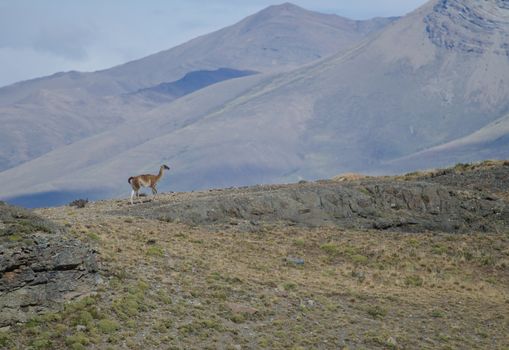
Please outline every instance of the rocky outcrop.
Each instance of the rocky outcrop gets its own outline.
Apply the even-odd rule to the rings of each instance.
[[[78,241],[69,237],[64,229],[25,210],[0,203],[0,326],[26,321],[38,313],[57,308],[63,301],[73,299],[91,293],[99,279],[97,272],[98,268],[95,257],[95,252]]]
[[[398,230],[407,232],[436,231],[451,232],[494,231],[509,223],[509,204],[487,192],[467,190],[425,181],[401,181],[379,178],[372,178],[348,182],[324,181],[291,185],[261,186],[247,188],[211,191],[192,194],[188,196],[176,195],[172,200],[151,202],[129,208],[129,214],[142,217],[157,218],[161,220],[182,222],[195,225],[229,224],[241,228],[256,226],[262,223],[278,223],[316,227],[330,225],[344,228]]]
[[[509,27],[509,6],[506,1],[475,1],[453,0],[439,0],[433,9],[432,13],[425,17],[425,21],[430,39],[437,46],[461,51],[482,54],[492,47],[496,53],[506,55],[507,51],[504,46],[508,38],[507,34]]]

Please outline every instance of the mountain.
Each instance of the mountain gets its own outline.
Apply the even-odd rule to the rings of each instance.
[[[198,37],[174,48],[160,52],[144,58],[108,69],[90,73],[83,73],[74,71],[58,73],[51,76],[17,83],[0,89],[0,105],[12,104],[40,89],[60,90],[80,89],[94,96],[115,95],[157,85],[161,83],[178,80],[188,72],[203,69],[217,69],[223,67],[264,71],[286,67],[294,67],[349,48],[370,34],[379,30],[394,20],[394,18],[377,18],[365,21],[356,21],[335,15],[322,14],[306,10],[289,3],[271,6],[233,25],[209,34]]]
[[[0,180],[12,183],[3,196],[12,197],[32,193],[84,193],[121,196],[128,193],[127,176],[156,170],[161,163],[168,163],[173,168],[161,185],[162,189],[182,190],[326,178],[345,171],[381,173],[432,167],[449,159],[446,145],[462,145],[461,140],[469,140],[475,151],[464,148],[462,161],[474,160],[478,157],[508,157],[509,153],[503,146],[508,138],[500,127],[509,110],[509,52],[507,46],[509,31],[509,8],[503,1],[483,1],[433,0],[349,50],[289,71],[269,72],[218,83],[181,98],[170,104],[155,108],[145,115],[143,128],[137,123],[126,123],[94,137],[59,149],[33,161],[0,174]],[[418,156],[442,146],[442,159]],[[473,142],[480,139],[479,132],[490,142]]]
[[[116,97],[146,89],[156,89],[163,84],[172,84],[186,77],[190,73],[225,68],[240,71],[250,71],[265,72],[292,68],[350,48],[367,36],[390,23],[394,19],[377,19],[366,21],[354,21],[334,15],[326,15],[308,11],[291,4],[283,4],[265,9],[231,26],[193,40],[174,48],[109,69],[91,73],[69,72],[23,82],[0,88],[0,121],[2,125],[0,132],[0,171],[7,169],[40,156],[59,147],[103,131],[128,120],[143,115],[157,104],[171,102],[166,99],[162,101],[145,100],[138,98],[132,101]],[[192,92],[191,85],[185,91]]]

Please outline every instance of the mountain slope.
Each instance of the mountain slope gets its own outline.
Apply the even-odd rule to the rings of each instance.
[[[228,103],[247,93],[261,82],[270,79],[266,75],[260,74],[226,81],[203,89],[155,109],[144,116],[142,124],[136,120],[122,124],[115,128],[55,150],[29,162],[0,173],[0,178],[9,178],[12,185],[1,194],[7,198],[20,193],[19,189],[24,187],[23,194],[42,192],[52,192],[83,190],[90,192],[91,188],[101,191],[103,195],[116,186],[125,187],[127,177],[113,174],[127,174],[132,175],[139,171],[152,172],[151,166],[166,161],[174,168],[180,168],[175,163],[176,159],[173,154],[176,150],[171,146],[154,143],[158,138],[199,124],[203,117],[223,109]],[[183,147],[196,141],[202,140],[206,143],[207,137],[195,136],[184,141],[175,136],[175,141]],[[114,169],[109,175],[100,170],[101,166]],[[176,152],[185,153],[185,150]]]
[[[272,6],[229,27],[195,39],[172,49],[155,54],[148,57],[106,70],[90,73],[71,72],[61,73],[0,88],[0,122],[2,126],[0,133],[0,171],[22,163],[59,147],[98,133],[132,118],[138,118],[159,103],[168,103],[168,98],[161,101],[147,100],[140,95],[131,100],[113,98],[119,96],[185,79],[185,75],[194,72],[223,68],[264,72],[291,68],[346,49],[389,23],[393,19],[376,19],[369,21],[354,21],[333,15],[324,15],[305,10],[290,4]],[[185,92],[194,91],[190,86]]]
[[[271,6],[231,26],[210,34],[199,37],[181,46],[135,61],[121,65],[100,73],[108,76],[127,87],[133,86],[137,89],[144,86],[152,86],[161,82],[174,80],[190,70],[205,69],[216,69],[222,67],[238,69],[248,69],[263,72],[295,67],[350,48],[370,34],[376,32],[392,22],[395,18],[382,18],[364,21],[355,21],[335,15],[327,15],[306,10],[289,3]]]
[[[291,71],[236,79],[234,88],[227,82],[214,85],[179,100],[180,104],[164,105],[145,116],[151,127],[140,130],[137,124],[128,124],[90,140],[84,140],[79,147],[69,147],[48,155],[47,164],[65,164],[68,159],[77,159],[83,149],[88,150],[88,164],[76,164],[66,173],[58,172],[41,161],[0,174],[0,180],[15,179],[11,190],[3,196],[13,196],[20,193],[95,189],[103,191],[103,195],[121,195],[129,191],[124,178],[142,171],[154,171],[164,161],[174,168],[160,186],[164,189],[188,189],[289,181],[329,177],[345,171],[385,172],[389,162],[469,135],[505,116],[509,108],[509,68],[509,53],[504,49],[509,29],[509,9],[501,2],[488,2],[443,0],[430,2],[349,51]],[[416,164],[402,162],[391,171],[415,169]],[[23,178],[30,169],[37,169],[42,175],[34,179]],[[434,158],[419,160],[418,167],[434,166]],[[92,150],[97,143],[105,146],[96,153]],[[509,155],[496,146],[497,156]],[[133,140],[126,140],[126,135],[136,135]],[[480,153],[484,156],[491,157],[493,152]],[[110,154],[110,158],[104,160],[103,153]],[[213,100],[209,109],[202,107]]]
[[[493,122],[469,135],[454,140],[404,157],[387,162],[387,168],[418,168],[423,166],[420,164],[433,164],[433,166],[441,166],[461,162],[468,162],[473,159],[477,160],[491,158],[502,159],[507,158],[509,146],[509,115]]]
[[[0,89],[0,105],[9,105],[23,99],[40,89],[55,90],[81,90],[93,96],[115,95],[131,92],[166,82],[178,80],[188,72],[201,69],[217,69],[223,67],[261,71],[297,66],[340,51],[344,51],[370,34],[379,30],[394,20],[390,18],[382,18],[364,21],[354,21],[339,16],[322,14],[306,10],[292,4],[286,3],[281,5],[271,6],[233,25],[209,34],[201,36],[174,48],[134,61],[108,69],[90,73],[74,72],[57,73],[51,76],[17,83]]]

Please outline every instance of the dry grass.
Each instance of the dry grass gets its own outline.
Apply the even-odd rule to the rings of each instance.
[[[410,181],[423,178],[434,177],[450,173],[459,173],[467,171],[471,171],[483,169],[491,169],[495,167],[505,166],[509,166],[509,160],[485,160],[480,162],[468,163],[458,163],[454,166],[449,168],[439,169],[434,169],[419,171],[408,173],[404,175],[392,177],[395,179]]]
[[[339,182],[350,181],[362,180],[363,179],[368,178],[370,177],[362,174],[354,173],[345,173],[333,177],[332,180],[335,181]]]
[[[373,231],[352,232],[329,228],[309,229],[263,225],[254,233],[237,232],[234,227],[218,232],[171,223],[106,215],[104,211],[118,204],[103,201],[79,210],[71,207],[39,210],[40,214],[67,226],[72,234],[97,247],[106,278],[97,295],[68,305],[62,312],[43,316],[26,325],[13,328],[8,335],[0,334],[0,343],[8,348],[61,349],[115,349],[119,348],[138,349],[361,349],[503,349],[509,347],[509,232],[489,235],[473,233],[466,235],[392,233]],[[291,264],[289,257],[304,259],[304,264]]]

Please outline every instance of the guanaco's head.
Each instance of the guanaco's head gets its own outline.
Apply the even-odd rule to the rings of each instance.
[[[170,169],[170,167],[166,165],[162,165],[161,168],[168,170]]]

